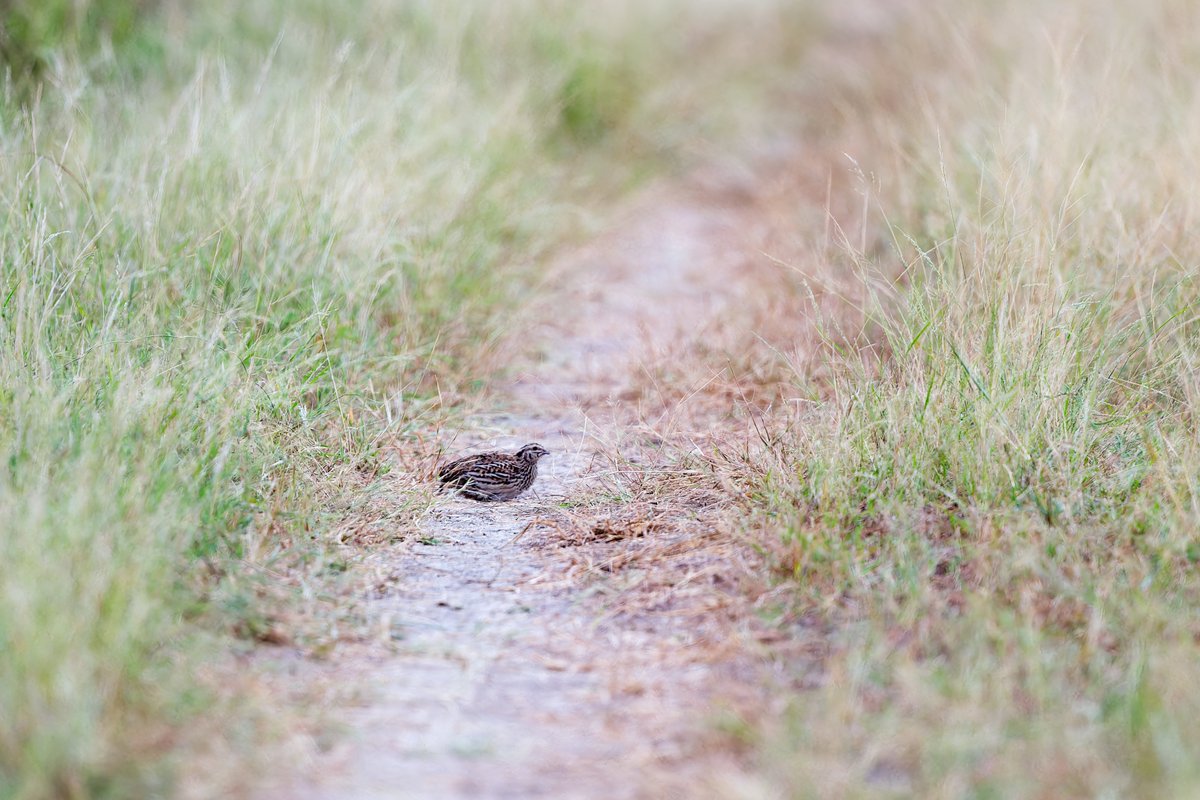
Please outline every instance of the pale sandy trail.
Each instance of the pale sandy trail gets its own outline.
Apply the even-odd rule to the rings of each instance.
[[[367,611],[391,637],[390,645],[343,646],[325,663],[292,662],[299,681],[350,686],[354,699],[331,710],[346,732],[328,752],[310,743],[254,796],[266,800],[340,800],[354,798],[774,798],[711,730],[725,709],[760,711],[771,702],[770,686],[817,673],[828,634],[794,625],[772,654],[760,643],[780,633],[759,622],[753,603],[763,565],[724,535],[703,489],[678,480],[671,491],[688,497],[661,527],[643,526],[630,513],[660,514],[659,499],[634,498],[603,476],[615,464],[661,466],[671,458],[657,449],[739,426],[709,398],[701,414],[679,413],[676,404],[698,385],[657,387],[664,352],[683,353],[718,329],[729,333],[742,292],[778,284],[761,252],[772,231],[828,227],[828,177],[844,148],[788,141],[770,158],[793,169],[773,170],[761,149],[754,171],[709,171],[690,181],[644,191],[606,233],[552,265],[549,284],[539,288],[538,322],[522,333],[523,355],[511,381],[494,391],[494,410],[446,440],[453,454],[539,441],[551,450],[533,494],[500,506],[443,497],[406,543],[379,547],[367,557],[369,567],[396,578]],[[826,45],[810,54],[814,74],[836,74],[865,54],[909,3],[839,3]],[[559,526],[522,531],[539,519]],[[676,382],[705,379],[684,369]],[[773,202],[769,186],[784,190]]]
[[[717,755],[701,743],[717,709],[738,696],[759,691],[762,663],[755,646],[753,621],[703,611],[733,603],[702,553],[683,566],[648,566],[608,577],[589,567],[612,556],[612,545],[592,544],[550,528],[517,536],[533,519],[562,519],[561,503],[588,501],[588,515],[620,514],[620,499],[596,502],[598,453],[636,448],[625,428],[634,415],[621,397],[656,352],[697,335],[736,296],[749,268],[743,234],[749,211],[723,179],[723,189],[679,188],[647,191],[612,230],[556,265],[541,322],[528,333],[529,363],[499,394],[496,413],[479,419],[453,443],[457,451],[511,446],[537,440],[550,449],[535,495],[497,506],[446,497],[424,520],[420,540],[370,556],[400,579],[370,610],[394,630],[395,650],[342,655],[330,664],[338,684],[365,687],[356,704],[335,710],[350,732],[339,745],[298,769],[295,780],[265,792],[271,798],[626,798],[710,796]],[[621,606],[624,592],[657,586],[655,603]]]

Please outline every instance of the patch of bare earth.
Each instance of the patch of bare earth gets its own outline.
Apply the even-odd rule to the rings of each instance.
[[[756,251],[758,213],[746,177],[732,173],[645,193],[612,231],[556,264],[535,324],[522,333],[529,361],[510,384],[497,390],[495,409],[448,445],[455,453],[538,441],[552,450],[533,493],[508,504],[489,505],[443,496],[424,520],[419,533],[396,545],[379,544],[368,558],[381,580],[367,611],[379,621],[376,639],[340,647],[326,662],[281,661],[274,679],[351,687],[328,712],[341,726],[337,736],[304,738],[294,773],[259,792],[266,798],[525,798],[707,797],[746,789],[733,739],[713,732],[765,707],[772,678],[772,626],[759,622],[758,558],[717,524],[729,496],[704,473],[679,466],[678,448],[702,444],[724,426],[744,426],[731,408],[712,404],[708,383],[721,377],[688,371],[675,378],[663,372],[673,354],[696,350],[755,282],[753,273],[767,262]],[[702,413],[685,413],[690,396],[707,396]]]

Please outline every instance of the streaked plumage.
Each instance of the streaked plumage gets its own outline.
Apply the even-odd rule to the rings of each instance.
[[[499,502],[513,499],[529,488],[536,478],[538,459],[549,453],[540,445],[535,443],[524,446],[515,454],[491,452],[470,456],[452,462],[439,469],[438,478],[444,487],[456,489],[465,497],[484,502]]]

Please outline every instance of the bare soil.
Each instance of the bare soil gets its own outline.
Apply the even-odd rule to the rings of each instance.
[[[696,346],[740,299],[761,259],[753,250],[755,206],[745,173],[729,172],[645,192],[610,231],[555,264],[531,329],[521,332],[526,362],[510,383],[497,389],[495,408],[452,442],[454,454],[540,442],[550,450],[533,493],[507,504],[482,504],[445,495],[423,522],[418,536],[370,555],[377,571],[397,578],[369,603],[387,643],[342,648],[327,663],[302,667],[355,692],[329,711],[343,729],[329,750],[311,740],[294,775],[260,793],[267,798],[599,798],[758,796],[729,736],[717,733],[767,705],[772,677],[771,628],[758,622],[749,550],[718,531],[724,496],[703,473],[678,466],[679,443],[704,440],[703,426],[733,425],[732,409],[695,418],[674,413],[687,402],[689,387],[658,385],[673,354]]]

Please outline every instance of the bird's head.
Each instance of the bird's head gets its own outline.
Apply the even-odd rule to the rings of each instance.
[[[539,458],[548,455],[548,451],[539,444],[535,443],[531,443],[524,446],[516,453],[516,457],[526,462],[536,464]]]

